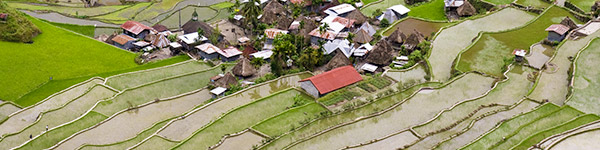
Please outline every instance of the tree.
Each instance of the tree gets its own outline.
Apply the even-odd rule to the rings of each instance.
[[[223,74],[224,72],[225,74],[226,66],[225,65],[221,65],[221,68],[220,68]]]
[[[388,20],[384,18],[385,19],[382,19],[380,23],[380,27],[385,28],[389,26],[390,24],[389,20]]]
[[[373,17],[381,16],[379,15],[383,14],[382,10],[381,9],[377,9],[372,13]]]
[[[320,34],[324,34],[327,30],[329,27],[330,26],[326,23],[323,23],[320,27],[319,25],[319,29],[318,29]]]
[[[345,38],[351,43],[353,43],[353,39],[356,35],[353,33],[348,33],[348,36]]]
[[[301,52],[300,56],[297,61],[300,65],[306,69],[312,70],[313,69],[317,66],[323,57],[324,56],[322,51],[309,47],[308,47]]]
[[[171,34],[167,36],[167,39],[172,42],[175,42],[177,40],[177,36],[179,35],[176,34]]]
[[[198,31],[198,35],[203,36],[204,36],[204,32],[205,33],[203,29],[202,28],[198,28],[197,33]]]
[[[256,18],[260,15],[261,11],[261,8],[258,6],[254,4],[256,3],[260,3],[260,1],[258,0],[249,0],[248,2],[244,4],[241,10],[242,14],[244,17],[245,22],[247,26],[247,28],[251,28],[256,27],[258,23],[258,19]]]

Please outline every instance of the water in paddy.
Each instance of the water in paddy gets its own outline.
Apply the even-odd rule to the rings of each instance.
[[[385,36],[389,36],[391,34],[397,29],[401,31],[403,33],[407,35],[411,34],[414,30],[416,30],[420,32],[427,37],[430,37],[433,33],[437,32],[440,28],[448,24],[449,23],[437,22],[430,22],[412,18],[408,18],[397,24],[391,29],[384,33]]]

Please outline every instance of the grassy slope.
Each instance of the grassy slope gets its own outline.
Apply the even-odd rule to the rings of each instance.
[[[571,121],[554,127],[537,133],[530,136],[526,139],[522,141],[517,145],[510,149],[526,149],[532,146],[533,145],[538,143],[544,139],[553,135],[561,133],[566,131],[594,121],[600,119],[597,115],[588,114],[588,115],[581,116],[576,119]]]
[[[70,24],[51,22],[43,20],[42,20],[55,26],[63,28],[89,37],[94,37],[95,31],[95,27],[90,25],[80,25]]]
[[[486,33],[471,47],[462,54],[458,64],[458,70],[465,72],[474,70],[481,71],[485,73],[497,76],[501,76],[501,68],[503,64],[503,57],[512,57],[512,51],[515,49],[528,49],[531,45],[544,39],[547,35],[545,28],[553,24],[559,23],[564,17],[568,16],[571,18],[575,18],[568,11],[560,7],[550,7],[541,17],[522,28],[506,32],[496,33]],[[576,19],[575,22],[580,23]]]
[[[15,9],[8,6],[7,4],[0,0],[0,13],[4,13],[8,14],[8,19],[5,23],[0,23],[0,41],[4,41],[27,42],[31,42],[35,35],[39,34],[41,32],[39,28],[28,19],[25,14]],[[2,98],[1,94],[0,98]]]
[[[0,98],[7,100],[16,100],[27,93],[37,88],[48,81],[51,76],[55,80],[61,80],[107,72],[132,68],[138,66],[133,60],[137,55],[100,42],[56,27],[36,19],[30,18],[44,33],[36,37],[33,44],[6,42],[0,42],[0,53],[7,56],[12,56],[0,59],[0,73],[0,87],[4,88],[0,93]],[[24,105],[16,101],[20,105]]]
[[[498,5],[510,4],[510,3],[514,1],[512,0],[485,0],[485,1]]]
[[[327,111],[327,109],[316,103],[312,103],[292,109],[288,110],[285,112],[278,115],[265,120],[258,124],[252,127],[253,128],[271,137],[275,137],[302,125],[300,122],[303,121],[310,120],[321,112]]]
[[[595,0],[568,0],[572,3],[581,9],[587,12],[591,11],[591,8],[594,4]]]
[[[549,5],[549,3],[542,0],[517,0],[516,4],[517,3],[525,6],[531,6],[539,8],[545,8],[551,5],[550,3]]]

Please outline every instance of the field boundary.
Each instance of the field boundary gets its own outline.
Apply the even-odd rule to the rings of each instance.
[[[559,140],[554,141],[550,143],[549,147],[546,149],[549,149],[554,146],[554,145],[567,138],[571,136],[568,135],[574,135],[581,133],[586,132],[590,130],[600,130],[600,128],[594,128],[581,131],[577,132],[578,130],[583,129],[587,127],[595,125],[599,123],[600,123],[600,120],[597,120],[581,126],[565,131],[561,133],[550,136],[544,139],[535,145],[540,146],[541,146],[540,144],[546,143],[546,142],[555,138],[559,138]],[[559,137],[561,136],[565,135],[564,136],[566,137]]]
[[[297,91],[302,94],[305,94],[298,91],[300,90],[296,88],[287,88],[287,89],[279,91],[268,96],[260,98],[260,99],[254,101],[227,111],[228,112],[224,113],[220,116],[204,126],[194,132],[194,133],[183,140],[182,140],[176,145],[172,148],[176,148],[180,146],[185,143],[204,130],[212,125],[217,121],[230,114],[231,113],[236,111],[242,108],[248,107],[248,106],[264,100],[283,93],[290,91]]]
[[[35,125],[41,120],[44,115],[45,114],[63,109],[65,107],[76,100],[88,94],[95,88],[99,86],[102,87],[106,88],[109,90],[113,91],[115,94],[119,92],[117,91],[115,91],[109,88],[105,85],[101,84],[96,84],[91,87],[87,89],[86,90],[84,93],[68,101],[68,102],[61,106],[54,109],[48,110],[49,111],[40,112],[39,117],[32,123],[28,125],[24,128],[16,132],[6,134],[1,136],[0,138],[0,142],[2,142],[5,138],[19,134],[26,130]],[[103,100],[98,100],[101,101]]]
[[[226,139],[236,137],[243,134],[247,132],[249,132],[253,134],[255,134],[264,138],[269,138],[267,137],[269,136],[265,137],[266,136],[261,134],[263,133],[258,132],[254,129],[250,128],[248,128],[244,130],[237,133],[230,134],[223,136],[221,140],[216,144],[207,148],[210,150],[212,150],[220,146],[224,143]]]
[[[573,96],[574,91],[575,93],[573,86],[574,88],[575,77],[577,70],[577,63],[579,60],[580,55],[583,51],[587,50],[590,45],[596,41],[600,41],[600,37],[596,37],[588,42],[586,46],[579,50],[575,56],[573,61],[571,62],[572,72],[568,75],[570,76],[568,88],[568,93],[565,101],[564,102],[565,104],[571,100]]]
[[[305,72],[300,72],[298,73],[281,76],[275,79],[271,80],[248,87],[229,95],[220,98],[210,102],[209,103],[197,108],[193,109],[192,111],[188,112],[181,116],[181,117],[186,118],[191,115],[198,111],[210,106],[211,105],[218,102],[222,101],[224,99],[231,97],[236,96],[241,93],[260,86],[264,85],[281,80],[281,79],[307,73],[312,75],[312,73],[308,71],[303,71]],[[173,123],[180,119],[173,119],[166,124],[161,128],[156,131],[150,136],[146,138],[137,144],[129,148],[130,149],[135,148],[137,147],[151,138],[151,137],[156,136],[160,136],[158,133],[162,131]],[[275,93],[271,93],[271,95],[273,94]]]

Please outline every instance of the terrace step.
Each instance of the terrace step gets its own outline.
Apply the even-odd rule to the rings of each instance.
[[[487,133],[481,136],[477,139],[471,143],[463,147],[462,149],[487,149],[491,148],[495,141],[501,141],[503,136],[504,137],[510,134],[516,129],[522,125],[557,111],[561,109],[559,106],[549,103],[548,103],[534,110],[513,118],[499,125]]]
[[[538,132],[529,136],[523,140],[518,144],[512,147],[511,149],[527,149],[533,145],[538,143],[544,139],[550,136],[564,132],[595,121],[600,119],[600,117],[596,115],[592,114],[588,114],[586,115],[580,116],[567,122],[553,127],[543,131]]]
[[[567,122],[577,117],[583,113],[569,106],[564,106],[560,110],[546,116],[533,121],[523,125],[516,130],[508,136],[504,140],[500,141],[491,148],[496,149],[503,150],[508,149],[516,145],[521,141],[527,137],[539,131],[542,131],[563,123]]]

